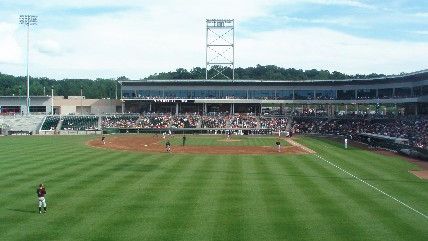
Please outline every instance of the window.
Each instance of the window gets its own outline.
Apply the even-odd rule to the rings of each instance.
[[[312,90],[295,90],[294,93],[294,98],[297,100],[309,100],[314,99],[314,91]]]
[[[422,86],[422,95],[424,96],[428,95],[428,85],[424,85],[426,86]]]
[[[293,91],[291,90],[278,90],[277,92],[276,90],[276,95],[277,99],[284,100],[289,100],[293,99]]]
[[[3,113],[19,113],[21,110],[20,106],[1,106],[0,108],[0,112]]]
[[[350,100],[355,99],[355,90],[338,90],[337,93],[337,99],[340,100]]]
[[[411,97],[411,88],[396,88],[395,91],[395,97],[398,98],[406,98]]]
[[[41,113],[42,112],[46,112],[46,106],[30,106],[30,113],[33,112],[37,112]]]
[[[275,97],[275,91],[273,90],[252,90],[254,91],[249,91],[249,98],[252,99],[274,99]]]
[[[387,88],[385,89],[378,89],[378,98],[382,99],[386,99],[394,97],[393,96],[393,89],[391,88]]]
[[[357,99],[372,99],[376,98],[376,89],[361,89],[357,90]]]
[[[247,91],[245,90],[225,90],[223,91],[222,92],[222,98],[239,99],[247,99]]]
[[[334,90],[317,90],[316,93],[316,99],[321,100],[331,100],[336,99],[336,91]]]

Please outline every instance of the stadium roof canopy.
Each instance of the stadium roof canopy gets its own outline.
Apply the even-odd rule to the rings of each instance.
[[[191,84],[210,85],[228,85],[232,84],[236,85],[243,84],[247,83],[254,84],[260,83],[269,85],[270,84],[298,85],[307,84],[332,85],[338,84],[341,85],[345,84],[354,85],[359,85],[379,83],[415,82],[414,81],[428,80],[428,70],[421,71],[405,74],[363,79],[352,79],[330,80],[231,80],[227,79],[217,80],[193,79],[177,79],[155,80],[139,80],[119,81],[119,83],[126,86],[147,85],[154,85],[158,84],[161,85],[174,83],[175,84],[180,84],[187,85]]]

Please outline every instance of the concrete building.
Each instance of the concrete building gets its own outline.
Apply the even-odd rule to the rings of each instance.
[[[87,115],[91,114],[98,115],[108,113],[122,113],[122,101],[114,99],[86,99],[85,97],[81,98],[80,96],[69,96],[67,99],[63,96],[55,96],[53,101],[54,105],[54,114],[67,115],[71,114],[82,115]]]
[[[30,103],[30,114],[38,114],[49,115],[52,111],[52,103],[53,105],[53,113],[57,115],[67,115],[71,114],[76,115],[90,115],[88,114],[98,115],[108,113],[122,113],[122,101],[114,99],[86,99],[85,97],[81,98],[80,96],[70,96],[66,98],[63,96],[54,96],[53,102],[51,96],[32,96]],[[26,115],[26,100],[25,96],[2,96],[0,99],[0,114],[7,114]]]

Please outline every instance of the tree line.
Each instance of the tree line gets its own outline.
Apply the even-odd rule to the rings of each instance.
[[[79,96],[82,88],[83,94],[86,98],[115,98],[116,94],[116,89],[119,91],[118,81],[129,80],[127,77],[123,76],[115,79],[103,79],[99,78],[94,80],[88,79],[67,79],[57,80],[43,77],[41,78],[30,78],[30,94],[35,96],[50,95],[52,87],[54,90],[54,95],[65,96]],[[258,64],[256,67],[238,68],[235,69],[235,79],[246,80],[327,80],[352,79],[373,78],[386,76],[381,74],[359,75],[349,75],[335,71],[331,72],[327,70],[315,70],[317,69],[306,70],[290,68],[287,69],[273,65],[262,66]],[[11,96],[26,95],[26,77],[20,76],[16,76],[0,73],[0,96]],[[174,71],[158,73],[148,76],[143,80],[161,80],[172,79],[176,80],[185,79],[205,79],[205,68],[196,67],[190,70],[179,68]],[[224,74],[231,77],[232,69],[225,66],[224,70]],[[208,76],[214,76],[217,72],[211,68]],[[223,75],[218,75],[213,79],[224,79]]]

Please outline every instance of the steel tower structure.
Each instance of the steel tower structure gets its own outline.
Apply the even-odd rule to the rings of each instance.
[[[234,59],[234,19],[206,19],[206,79],[213,79],[220,76],[225,78],[234,80],[234,68],[235,64]],[[227,67],[232,68],[232,73],[226,73]],[[209,76],[210,69],[213,69],[215,72]]]

